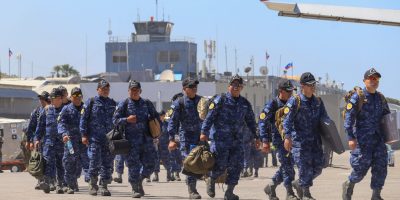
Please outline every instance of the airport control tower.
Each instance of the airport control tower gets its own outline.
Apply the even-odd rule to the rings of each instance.
[[[143,72],[152,72],[152,74],[156,75],[167,69],[171,69],[176,74],[180,74],[183,78],[189,75],[194,77],[196,73],[197,53],[197,44],[192,42],[189,38],[175,39],[171,39],[171,33],[174,25],[172,22],[164,21],[154,21],[152,17],[150,21],[138,22],[134,22],[135,32],[128,38],[122,39],[124,38],[112,36],[111,29],[109,32],[109,42],[107,42],[105,46],[106,52],[106,72],[129,72],[135,74],[139,74]]]

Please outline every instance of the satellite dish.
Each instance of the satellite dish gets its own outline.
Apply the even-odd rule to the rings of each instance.
[[[172,82],[175,81],[174,74],[172,70],[166,69],[168,70],[164,70],[160,75],[160,81]]]
[[[261,68],[260,66],[260,73],[263,75],[267,75],[268,73],[268,68],[266,66],[262,66]]]
[[[250,72],[252,68],[250,67],[246,67],[244,70],[245,73],[249,73]]]

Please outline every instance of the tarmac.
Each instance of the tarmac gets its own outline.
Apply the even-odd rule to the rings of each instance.
[[[26,172],[14,173],[7,172],[0,174],[0,200],[56,200],[60,199],[64,200],[123,199],[131,199],[131,188],[127,180],[127,168],[125,168],[125,172],[123,176],[123,184],[113,182],[109,187],[112,197],[103,197],[99,195],[95,197],[88,195],[88,185],[81,179],[79,180],[80,192],[73,194],[56,194],[53,192],[46,194],[39,190],[33,190],[37,181]],[[341,200],[342,184],[351,172],[349,162],[349,153],[348,151],[340,155],[334,154],[333,161],[333,166],[324,169],[321,175],[314,180],[314,186],[310,189],[314,198],[321,200]],[[184,181],[184,175],[181,175],[182,181],[166,182],[166,175],[165,170],[161,170],[160,177],[160,182],[144,183],[144,189],[146,194],[142,199],[188,199],[187,188]],[[263,189],[270,181],[277,168],[268,167],[260,169],[259,178],[250,177],[241,179],[238,186],[235,188],[235,192],[242,200],[267,199]],[[386,200],[400,200],[400,151],[395,151],[395,167],[388,167],[388,174],[382,194],[382,197]],[[368,200],[371,196],[370,182],[371,176],[369,171],[367,175],[360,183],[355,186],[353,200]],[[210,199],[206,193],[206,183],[200,179],[197,184],[197,189],[204,199]],[[223,199],[224,189],[226,189],[226,185],[216,185],[216,197],[213,199]],[[285,198],[285,191],[283,185],[277,187],[277,193],[281,200]]]

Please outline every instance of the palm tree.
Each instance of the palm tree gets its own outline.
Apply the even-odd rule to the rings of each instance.
[[[53,67],[53,71],[56,73],[56,77],[60,77],[60,71],[62,70],[60,65],[57,65]]]

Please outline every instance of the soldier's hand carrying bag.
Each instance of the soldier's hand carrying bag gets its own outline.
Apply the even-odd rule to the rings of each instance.
[[[125,155],[129,153],[131,146],[130,142],[125,138],[125,126],[115,126],[113,130],[106,134],[109,141],[109,148],[112,154],[116,155],[120,154]]]

